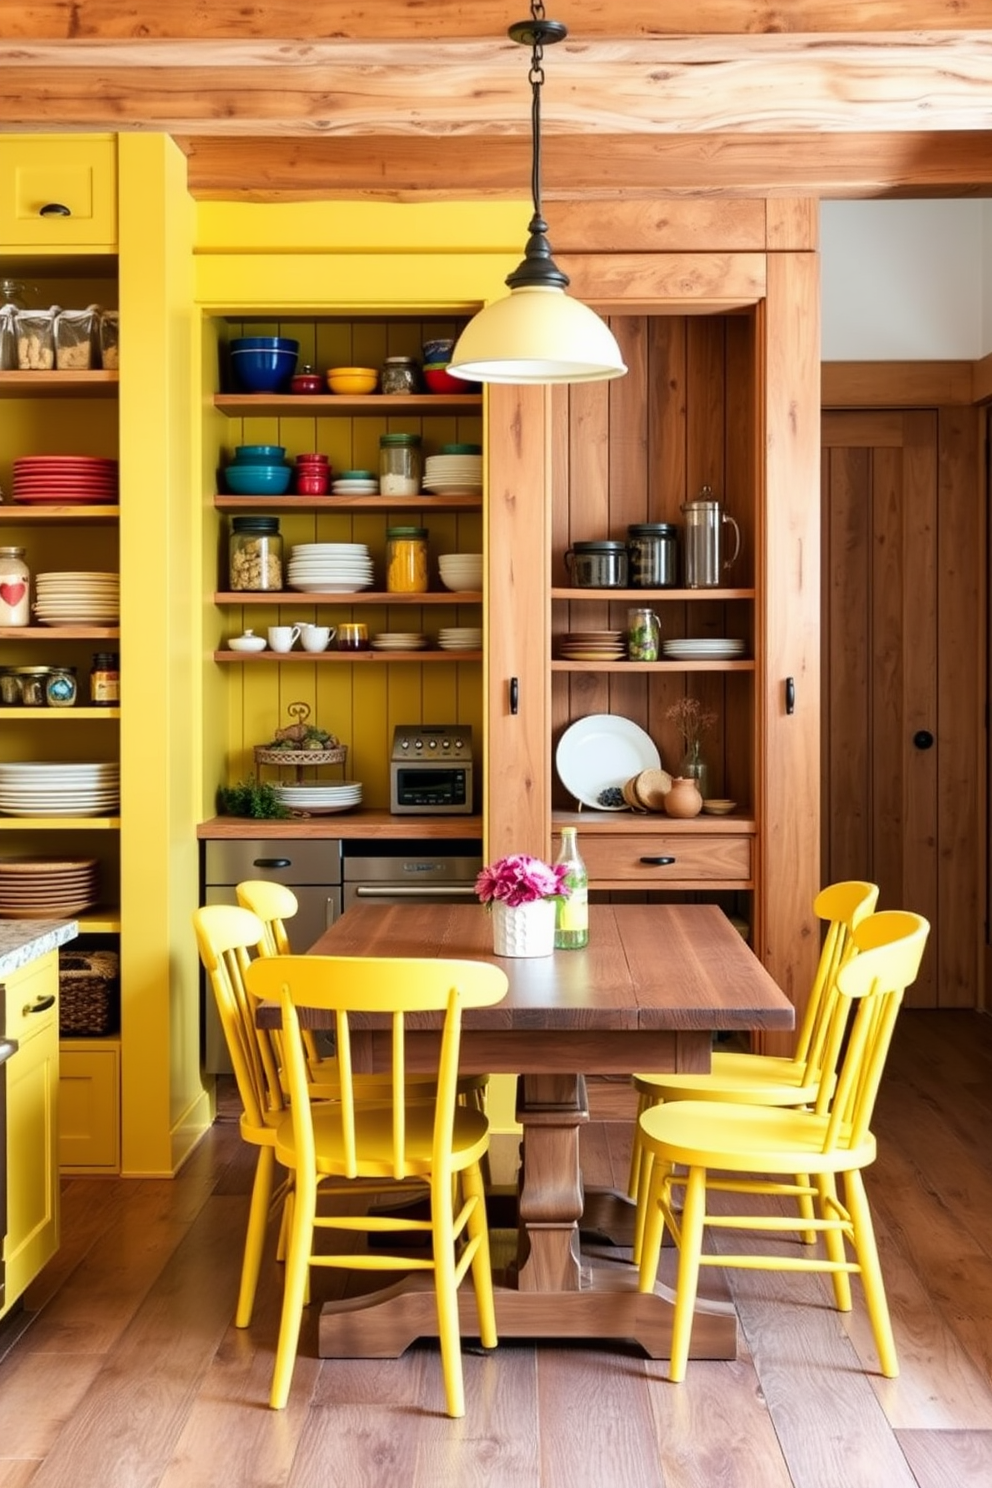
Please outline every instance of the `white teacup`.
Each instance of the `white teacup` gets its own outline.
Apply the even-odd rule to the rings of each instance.
[[[312,624],[303,624],[299,627],[303,649],[309,652],[320,652],[325,650],[336,633],[336,627],[320,626]]]
[[[288,626],[270,626],[267,631],[267,637],[269,646],[273,651],[283,653],[289,652],[297,639],[301,634],[301,627],[297,625]]]

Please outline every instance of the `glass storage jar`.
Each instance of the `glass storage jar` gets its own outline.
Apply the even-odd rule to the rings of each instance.
[[[17,627],[30,625],[30,571],[24,559],[25,547],[0,547],[0,626]]]
[[[416,525],[387,528],[386,579],[386,592],[399,593],[425,593],[428,588],[428,530]]]
[[[673,523],[644,523],[628,525],[628,561],[630,586],[634,588],[657,588],[676,587],[678,580],[678,527]]]
[[[76,668],[53,666],[46,680],[46,701],[50,707],[70,707],[75,705],[77,696]]]
[[[257,591],[280,590],[283,586],[283,547],[278,518],[261,516],[233,517],[229,546],[229,569],[230,587],[232,591]]]
[[[421,439],[420,434],[402,433],[387,433],[380,436],[379,445],[379,493],[386,496],[414,496],[420,494],[422,474]]]
[[[31,667],[25,666],[12,669],[18,678],[20,685],[20,701],[23,706],[34,707],[46,706],[46,683],[50,670],[48,666]]]
[[[392,356],[385,359],[380,376],[380,385],[382,394],[412,394],[421,391],[420,365],[415,358],[404,356]]]
[[[628,565],[627,544],[614,540],[576,541],[564,554],[564,561],[573,586],[595,588],[623,588],[627,587]]]
[[[89,679],[90,687],[90,703],[96,706],[115,706],[120,702],[119,658],[117,653],[95,653]]]

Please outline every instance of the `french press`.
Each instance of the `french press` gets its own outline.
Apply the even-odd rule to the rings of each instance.
[[[720,503],[712,497],[711,487],[704,485],[698,499],[683,504],[681,509],[685,517],[684,558],[684,580],[686,587],[716,587],[720,585],[723,572],[730,568],[739,555],[741,543],[740,529],[733,518],[721,510]],[[729,558],[722,557],[722,530],[725,525],[732,527],[735,535],[735,547]]]

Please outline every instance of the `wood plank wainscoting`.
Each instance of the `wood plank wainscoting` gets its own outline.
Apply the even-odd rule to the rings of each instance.
[[[927,915],[934,929],[920,976],[909,997],[914,1005],[946,1008],[983,1006],[986,912],[987,776],[987,646],[986,479],[981,452],[986,413],[977,405],[984,363],[829,364],[824,368],[822,436],[822,880],[868,876],[881,886],[880,907],[906,907]]]
[[[868,1180],[902,1371],[897,1381],[878,1376],[859,1283],[854,1284],[854,1311],[843,1319],[831,1308],[829,1278],[731,1270],[727,1273],[742,1325],[742,1349],[736,1362],[692,1362],[682,1386],[665,1381],[666,1361],[646,1361],[635,1347],[504,1343],[490,1356],[465,1355],[467,1414],[460,1422],[445,1417],[436,1345],[417,1344],[397,1360],[321,1361],[316,1356],[317,1315],[333,1273],[318,1272],[288,1409],[277,1414],[266,1407],[279,1315],[281,1279],[272,1225],[253,1326],[240,1332],[232,1324],[252,1167],[228,1097],[220,1119],[174,1180],[72,1178],[63,1187],[63,1247],[28,1293],[27,1308],[0,1334],[0,1485],[10,1488],[73,1488],[100,1483],[122,1488],[264,1488],[469,1488],[910,1488],[987,1488],[992,1479],[992,1167],[987,1134],[992,1117],[992,1021],[974,1012],[905,1011],[901,1017],[875,1121],[881,1148]],[[583,1130],[583,1166],[592,1183],[625,1182],[629,1128],[595,1122]]]

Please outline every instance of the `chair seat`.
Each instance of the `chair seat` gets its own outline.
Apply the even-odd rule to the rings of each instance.
[[[835,1146],[823,1152],[828,1118],[811,1112],[696,1101],[680,1101],[650,1109],[640,1117],[641,1134],[657,1160],[681,1166],[753,1173],[840,1173],[869,1165],[876,1156],[876,1140],[870,1131],[855,1147]]]
[[[389,1102],[378,1105],[355,1106],[355,1137],[357,1153],[357,1178],[391,1179],[393,1174],[393,1110]],[[318,1174],[340,1177],[345,1171],[341,1105],[313,1105],[312,1111]],[[427,1176],[433,1171],[435,1107],[430,1103],[406,1106],[406,1164],[409,1177]],[[452,1165],[456,1172],[479,1161],[488,1143],[489,1126],[485,1115],[471,1107],[456,1107],[452,1138]],[[287,1115],[281,1122],[276,1136],[276,1157],[288,1167],[293,1167],[296,1161],[292,1117]]]
[[[631,1078],[638,1093],[654,1100],[680,1100],[694,1098],[726,1102],[740,1101],[772,1106],[813,1104],[819,1087],[820,1072],[809,1068],[805,1062],[783,1057],[728,1051],[713,1054],[709,1073],[638,1073]]]

